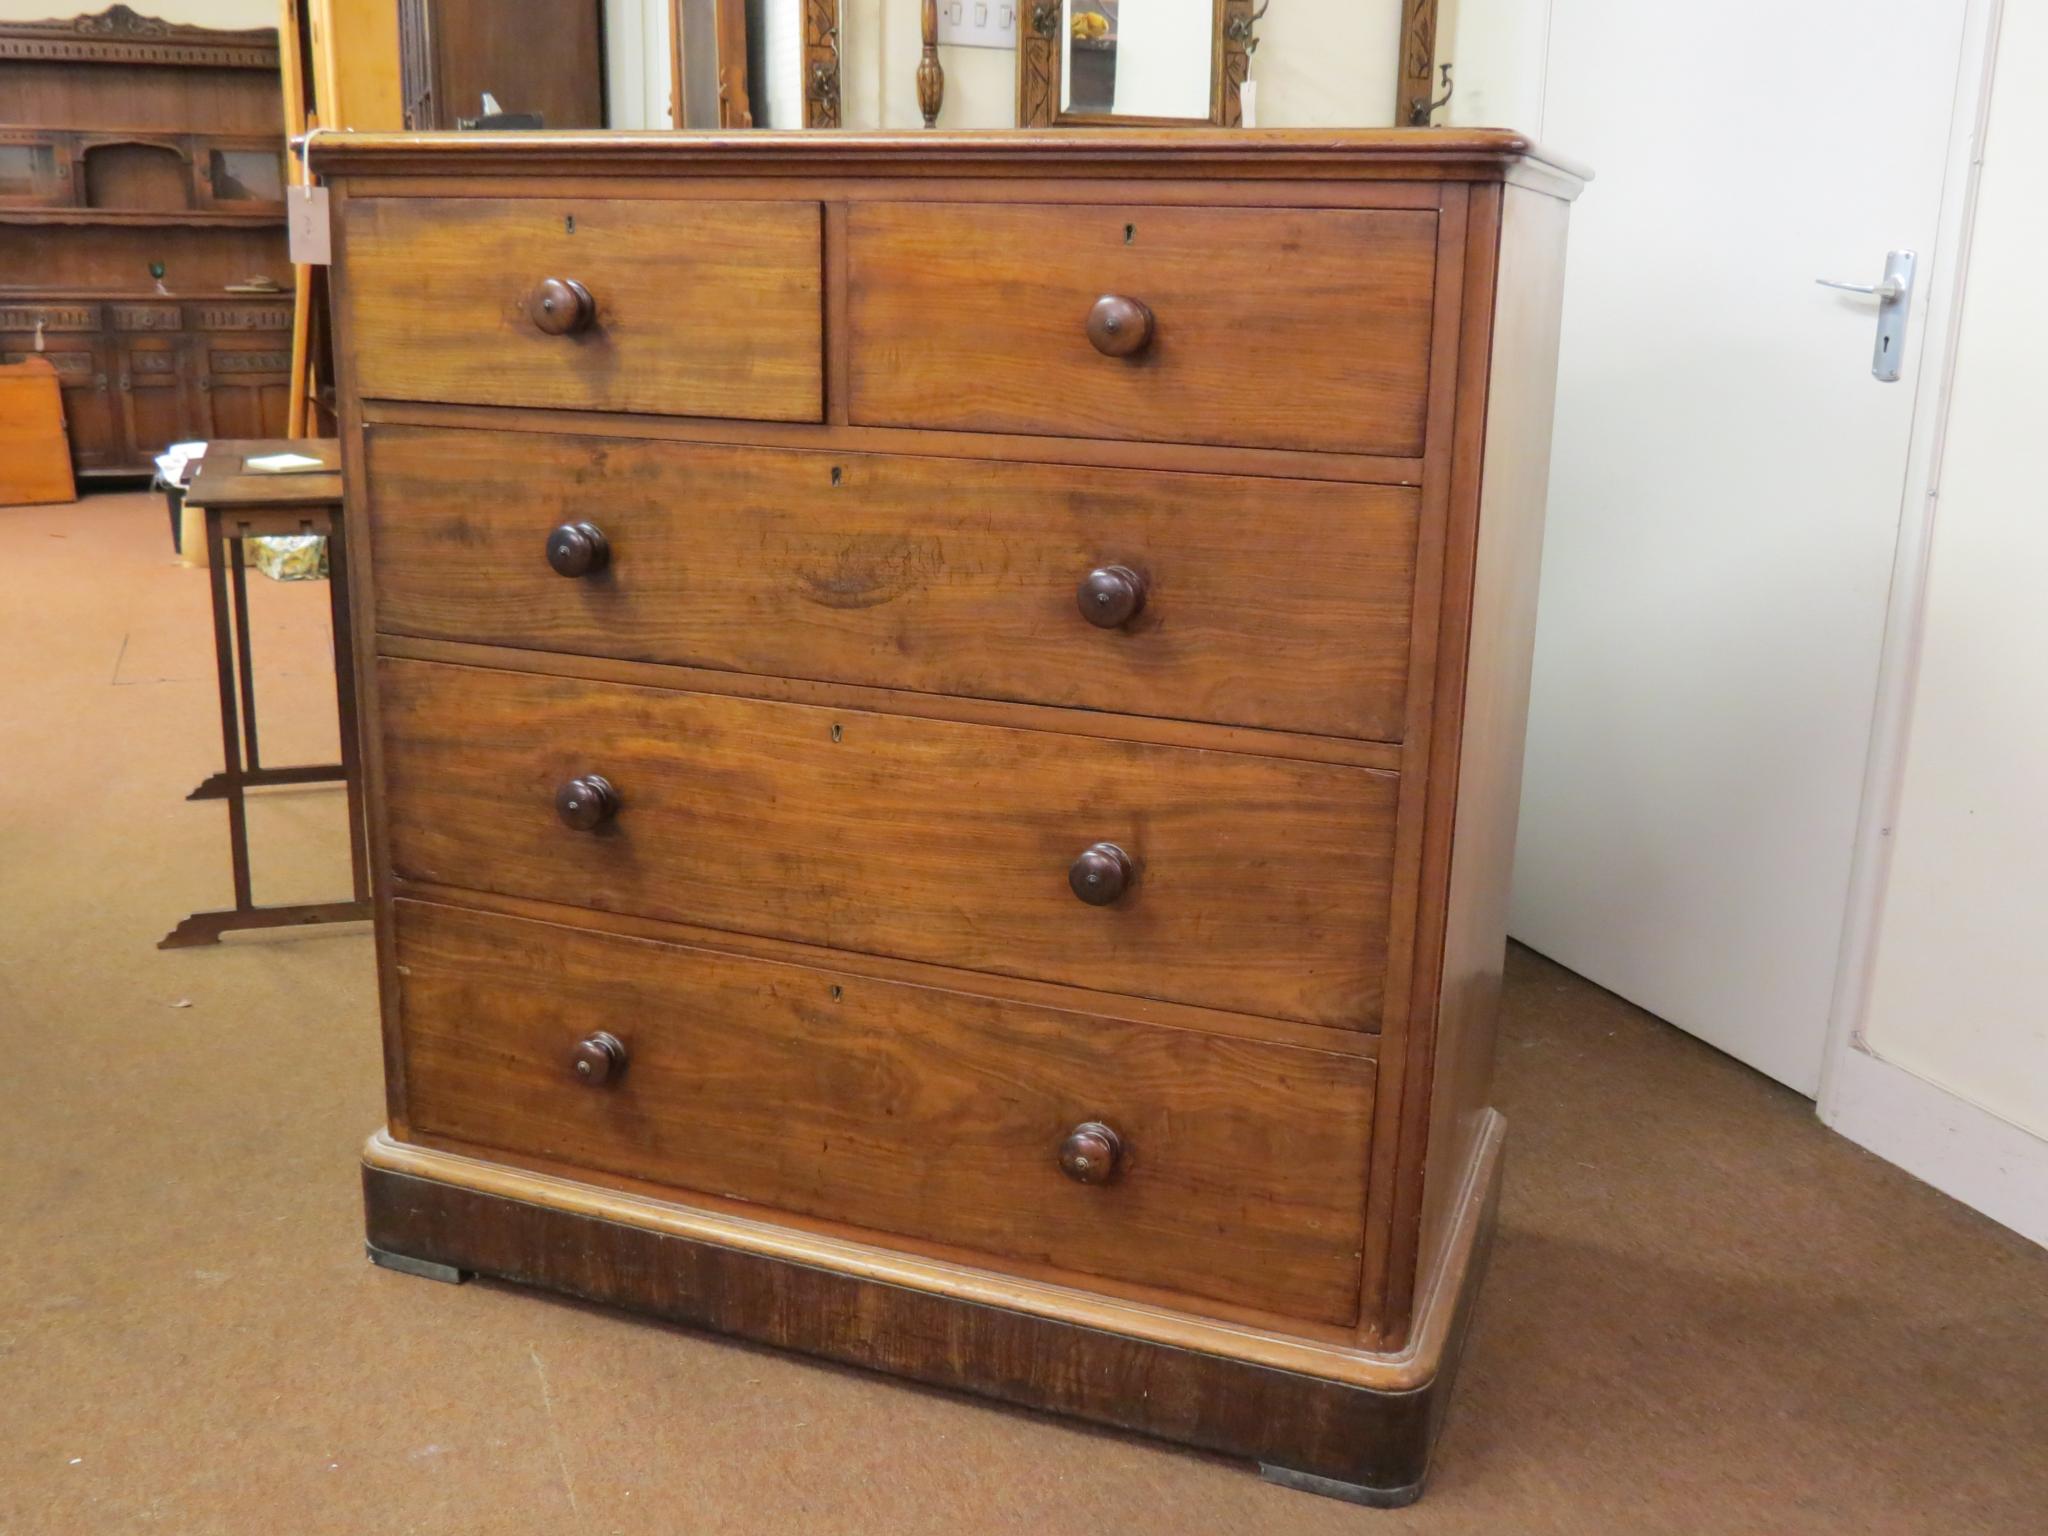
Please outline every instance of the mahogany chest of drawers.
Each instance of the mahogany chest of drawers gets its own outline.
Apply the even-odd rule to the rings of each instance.
[[[1485,1251],[1503,1130],[1486,1099],[1522,741],[1567,208],[1582,179],[1506,132],[1107,132],[957,136],[492,135],[322,138],[312,151],[332,190],[343,431],[375,859],[389,1121],[365,1154],[371,1256],[448,1279],[472,1270],[1255,1459],[1278,1481],[1382,1503],[1417,1493]]]

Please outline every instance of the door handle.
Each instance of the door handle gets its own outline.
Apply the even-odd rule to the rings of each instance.
[[[1871,374],[1880,382],[1896,382],[1900,377],[1916,261],[1915,252],[1908,250],[1888,251],[1882,276],[1877,284],[1862,284],[1817,277],[1816,284],[1831,289],[1876,297],[1879,301]]]
[[[1906,286],[1898,277],[1888,276],[1875,285],[1851,283],[1846,281],[1820,278],[1815,280],[1818,285],[1837,290],[1875,296],[1887,301],[1895,300],[1903,296],[1907,290]]]

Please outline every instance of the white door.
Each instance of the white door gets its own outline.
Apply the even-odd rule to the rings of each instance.
[[[1864,768],[1920,356],[1920,298],[1927,290],[1963,30],[1965,0],[1734,0],[1682,7],[1629,0],[1553,0],[1538,137],[1597,172],[1572,214],[1554,455],[1511,930],[1527,944],[1810,1096],[1818,1086]],[[1921,254],[1901,382],[1871,376],[1876,304],[1815,286],[1817,276],[1874,283],[1892,248]]]

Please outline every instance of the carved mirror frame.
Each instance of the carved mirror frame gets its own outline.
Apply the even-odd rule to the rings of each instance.
[[[1018,51],[1017,124],[1024,128],[1060,124],[1169,126],[1193,121],[1060,112],[1062,51],[1059,45],[1060,0],[1022,0]],[[1402,0],[1399,66],[1392,121],[1399,126],[1428,126],[1450,97],[1451,64],[1438,62],[1440,0]],[[1249,59],[1257,45],[1255,27],[1270,0],[1216,0],[1217,36],[1212,58],[1216,60],[1209,123],[1242,127],[1241,89],[1248,77]]]

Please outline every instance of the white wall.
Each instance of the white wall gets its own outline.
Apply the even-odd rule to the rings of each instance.
[[[670,8],[667,0],[604,0],[606,64],[607,120],[614,129],[665,129],[672,126],[670,98],[673,86],[670,52]]]
[[[1439,11],[1438,60],[1453,63],[1454,92],[1436,122],[1452,125],[1508,127],[1532,134],[1539,131],[1543,116],[1551,11],[1549,0],[1445,0]]]
[[[1122,0],[1117,16],[1118,44],[1114,89],[1114,111],[1120,114],[1186,118],[1206,118],[1210,106],[1214,10],[1212,0]],[[1071,106],[1071,74],[1063,79],[1063,89]],[[1071,33],[1066,40],[1071,69]]]
[[[2048,299],[2040,275],[2040,253],[2048,247],[2048,200],[2041,196],[2048,141],[2048,7],[2022,0],[2004,7],[1932,535],[1921,643],[1903,777],[1863,1035],[1873,1053],[2038,1136],[2048,1137],[2048,589],[2048,435],[2041,418],[2048,403]]]
[[[1257,120],[1260,127],[1315,126],[1386,126],[1394,123],[1394,99],[1397,81],[1400,0],[1274,0],[1258,29],[1259,45],[1250,62],[1250,78],[1257,88]]]

